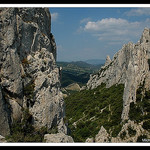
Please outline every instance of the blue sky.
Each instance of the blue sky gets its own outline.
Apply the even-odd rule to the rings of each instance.
[[[51,30],[55,38],[56,43],[57,47],[57,61],[82,61],[90,59],[105,59],[108,54],[112,58],[113,56],[122,46],[130,41],[134,43],[138,42],[145,27],[150,28],[150,8],[117,8],[119,7],[104,8],[100,7],[96,8],[74,8],[76,7],[68,8],[62,7],[56,8],[52,7],[54,8],[50,8],[51,18]]]

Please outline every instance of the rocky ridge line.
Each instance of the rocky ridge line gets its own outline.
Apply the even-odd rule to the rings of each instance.
[[[122,49],[119,50],[114,56],[112,60],[110,60],[109,56],[107,57],[105,65],[101,68],[98,74],[94,74],[90,76],[90,79],[87,84],[88,89],[92,89],[95,88],[102,83],[106,83],[106,87],[111,87],[112,85],[119,84],[123,84],[125,85],[123,97],[123,106],[122,117],[122,121],[128,120],[130,118],[128,117],[130,104],[132,102],[136,102],[136,92],[139,87],[139,86],[144,84],[145,87],[148,91],[150,88],[149,84],[150,78],[150,70],[149,66],[150,52],[150,29],[146,28],[145,28],[142,35],[141,39],[135,44],[131,42],[127,44],[123,45]]]

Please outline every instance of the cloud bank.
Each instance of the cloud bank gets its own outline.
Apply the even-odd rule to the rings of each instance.
[[[139,38],[139,37],[146,26],[150,25],[150,19],[147,19],[143,22],[133,21],[135,22],[129,22],[128,20],[120,18],[105,18],[100,20],[94,21],[88,21],[84,26],[80,27],[80,31],[82,29],[83,32],[87,32],[91,34],[92,36],[96,36],[100,41],[108,41],[109,44],[116,44],[120,42],[127,42],[134,38],[135,37]]]
[[[138,8],[134,9],[136,8],[129,10],[131,11],[125,12],[125,15],[130,16],[141,16],[145,15],[146,16],[150,15],[150,8],[148,7],[146,8]]]

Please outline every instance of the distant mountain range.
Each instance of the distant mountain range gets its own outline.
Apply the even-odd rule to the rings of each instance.
[[[91,59],[84,61],[89,64],[95,65],[104,64],[105,62],[105,60],[103,59]]]
[[[77,84],[82,85],[86,84],[89,79],[91,73],[92,74],[98,72],[103,64],[96,64],[98,65],[94,64],[95,65],[91,64],[86,63],[88,62],[80,61],[73,61],[71,62],[56,62],[56,63],[58,67],[62,67],[62,71],[61,82],[62,87],[65,87],[69,85],[70,84],[75,83],[79,83]]]

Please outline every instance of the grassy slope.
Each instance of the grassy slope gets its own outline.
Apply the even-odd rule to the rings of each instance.
[[[105,88],[105,84],[101,85],[95,89],[91,90],[85,90],[72,94],[65,99],[66,107],[66,122],[68,122],[68,124],[71,130],[71,135],[74,139],[75,142],[85,142],[85,140],[89,137],[95,137],[95,136],[98,132],[99,131],[101,126],[103,125],[108,132],[112,132],[112,136],[117,136],[117,135],[121,128],[121,123],[120,125],[121,120],[122,106],[123,102],[122,97],[123,99],[123,94],[124,86],[120,84],[120,85],[115,86],[115,85],[109,88]]]

